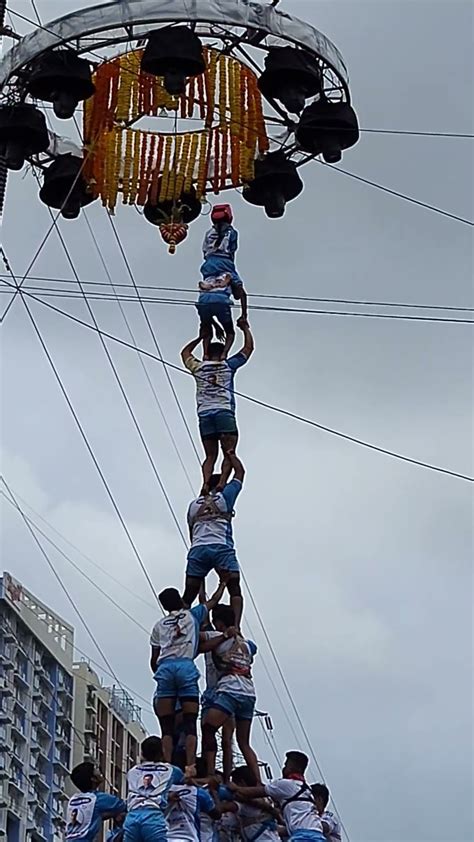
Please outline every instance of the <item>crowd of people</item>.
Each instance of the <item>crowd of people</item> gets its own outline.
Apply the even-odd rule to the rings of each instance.
[[[195,378],[198,421],[204,452],[201,493],[189,506],[187,517],[190,539],[184,593],[170,586],[158,594],[164,616],[157,621],[150,635],[150,666],[156,685],[153,703],[162,735],[148,737],[141,745],[141,761],[128,772],[127,802],[100,790],[103,779],[93,763],[85,762],[74,768],[70,778],[79,792],[69,800],[66,839],[92,842],[105,819],[115,821],[108,839],[132,842],[230,842],[241,838],[247,842],[277,842],[281,838],[299,842],[340,842],[340,825],[327,807],[330,795],[324,783],[309,785],[305,777],[309,759],[301,751],[288,751],[280,780],[262,784],[259,761],[250,741],[257,697],[251,670],[258,647],[242,634],[243,597],[233,535],[234,508],[243,485],[245,469],[236,452],[239,434],[236,421],[234,384],[235,372],[249,360],[255,347],[247,316],[247,296],[234,262],[238,241],[229,204],[213,208],[212,225],[204,240],[199,299],[196,305],[200,320],[200,335],[182,348],[182,362]],[[242,312],[237,324],[244,337],[240,352],[229,355],[236,336],[231,311],[231,296],[241,301]],[[206,687],[201,697],[196,659],[201,654],[205,657]],[[214,570],[220,583],[211,598],[206,597],[206,577]],[[234,767],[233,734],[246,764]],[[221,739],[222,768],[216,769],[218,731]],[[200,715],[201,747],[198,757],[198,719]],[[220,450],[223,459],[219,473],[215,472]],[[193,353],[202,342],[202,359]]]

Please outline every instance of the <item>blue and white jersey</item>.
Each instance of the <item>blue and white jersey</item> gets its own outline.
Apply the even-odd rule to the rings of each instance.
[[[204,239],[202,248],[203,252],[203,257],[205,261],[212,256],[218,256],[227,258],[234,261],[236,252],[238,248],[238,232],[230,223],[224,228],[223,226],[221,234],[215,225],[207,231]]]
[[[341,842],[342,838],[341,827],[339,822],[334,814],[331,811],[325,810],[320,818],[325,825],[325,838],[330,842]]]
[[[290,837],[298,831],[311,831],[323,833],[321,820],[310,789],[303,781],[291,779],[279,779],[265,785],[266,795],[274,800],[281,808],[287,831]],[[288,803],[288,799],[294,799]]]
[[[229,302],[232,291],[231,283],[241,284],[242,283],[235,266],[235,256],[238,246],[238,232],[229,224],[221,234],[214,226],[206,233],[203,244],[203,251],[204,261],[201,267],[202,280],[199,284],[200,294],[199,303],[210,303],[215,300]]]
[[[160,647],[159,664],[164,660],[170,658],[186,658],[194,660],[198,652],[200,627],[208,619],[208,612],[205,605],[199,605],[189,610],[181,609],[173,612],[158,621],[153,628],[150,638],[151,647]]]
[[[242,839],[248,842],[280,842],[280,838],[277,829],[277,822],[269,813],[256,806],[251,803],[242,803],[238,805],[239,809],[238,814],[240,821],[240,827]]]
[[[248,358],[244,353],[240,352],[223,361],[200,361],[191,354],[185,361],[185,366],[194,376],[196,383],[196,399],[198,416],[210,415],[225,410],[235,412],[234,378],[237,370],[248,362]]]
[[[167,763],[144,762],[133,767],[127,774],[128,793],[127,798],[127,808],[129,812],[140,809],[150,809],[164,811],[167,807],[169,790],[175,785],[182,783],[184,776],[181,770]]]
[[[166,812],[167,830],[168,839],[180,840],[180,842],[201,842],[201,813],[211,813],[215,808],[214,801],[204,788],[193,786],[171,786],[169,804]]]
[[[124,801],[111,794],[95,791],[88,793],[77,793],[69,799],[67,810],[65,839],[69,842],[69,840],[86,840],[90,842],[95,839],[100,830],[104,817],[114,817],[125,813],[127,808]]]
[[[242,489],[242,482],[234,479],[224,487],[223,492],[212,493],[206,497],[200,496],[190,504],[187,516],[188,524],[192,532],[192,547],[220,544],[230,548],[234,548],[232,524],[230,518],[224,517],[220,518],[218,512],[222,512],[225,515],[231,514],[238,496]]]
[[[228,812],[223,814],[220,820],[217,824],[217,838],[218,842],[237,842],[241,839],[240,824],[237,814]]]
[[[241,695],[256,698],[256,692],[252,677],[251,670],[254,658],[257,652],[257,646],[253,641],[247,640],[239,636],[224,641],[211,652],[218,677],[217,684],[214,689],[215,693],[224,692],[234,695]],[[220,632],[210,631],[205,633],[206,641],[215,637],[220,636]]]
[[[212,819],[209,813],[201,810],[200,817],[200,842],[216,842],[218,833],[218,819]],[[218,795],[221,800],[228,800],[232,798],[232,794],[225,786],[219,786]],[[203,788],[207,793],[209,788],[207,786]]]

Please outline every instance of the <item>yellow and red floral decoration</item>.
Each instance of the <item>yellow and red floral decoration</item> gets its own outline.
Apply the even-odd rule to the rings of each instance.
[[[111,212],[115,209],[120,191],[123,203],[143,205],[149,200],[154,205],[164,201],[173,201],[194,186],[198,197],[203,200],[209,189],[216,194],[228,187],[238,187],[253,180],[255,157],[268,151],[269,144],[256,75],[250,68],[231,57],[204,47],[206,70],[204,74],[188,79],[185,94],[179,97],[170,96],[163,87],[163,80],[141,71],[142,49],[127,53],[99,66],[94,75],[95,95],[84,103],[84,138],[86,150],[84,173],[92,191]],[[176,114],[177,131],[165,133],[134,128],[134,124],[143,116],[157,116],[171,112]],[[199,130],[192,132],[179,132],[179,118],[201,120]]]

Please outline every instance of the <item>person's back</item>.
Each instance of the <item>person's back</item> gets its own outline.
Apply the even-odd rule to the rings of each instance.
[[[187,516],[192,542],[192,547],[223,545],[229,549],[234,549],[232,522],[233,510],[237,497],[242,489],[242,481],[234,479],[220,491],[212,491],[206,495],[201,495],[190,503]]]
[[[186,366],[193,375],[196,382],[196,395],[197,413],[200,418],[222,412],[228,412],[235,413],[236,403],[234,389],[235,372],[248,361],[248,357],[241,352],[239,352],[224,360],[217,359],[199,360],[194,357],[188,357]]]
[[[319,840],[324,841],[322,823],[309,787],[304,781],[282,778],[265,785],[266,795],[272,798],[280,807],[290,840]]]
[[[280,838],[277,829],[277,822],[269,813],[260,806],[250,802],[238,804],[238,814],[242,839],[246,842],[253,842],[258,839],[261,842],[279,842]]]
[[[151,646],[160,646],[160,653],[157,661],[158,665],[168,659],[188,659],[192,660],[196,657],[199,643],[199,631],[201,623],[206,620],[206,609],[202,606],[197,606],[193,609],[187,609],[183,607],[176,610],[172,610],[155,624],[151,637]]]
[[[127,806],[123,800],[113,795],[97,790],[103,781],[103,777],[95,767],[94,763],[86,761],[73,768],[70,778],[79,791],[69,799],[67,810],[65,839],[69,842],[93,842],[100,830],[103,821],[124,814]]]
[[[142,761],[133,767],[127,774],[127,806],[128,810],[124,825],[124,842],[166,842],[167,836],[167,831],[164,813],[167,807],[169,793],[173,785],[181,783],[184,779],[184,775],[180,769],[162,761],[162,748],[160,738],[151,736],[144,741],[141,746]]]
[[[311,786],[311,791],[322,822],[323,830],[327,842],[341,842],[342,837],[340,824],[333,812],[327,809],[328,804],[330,797],[329,788],[323,783],[316,783]]]
[[[332,811],[325,810],[321,816],[324,834],[327,842],[341,842],[342,838],[341,827],[337,818]]]
[[[201,842],[200,826],[201,822],[201,813],[206,813],[212,818],[217,818],[219,814],[209,793],[206,789],[192,785],[183,785],[171,786],[166,814],[168,840],[175,840],[175,842]]]

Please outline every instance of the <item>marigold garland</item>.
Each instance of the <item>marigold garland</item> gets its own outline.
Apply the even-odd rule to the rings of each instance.
[[[84,172],[94,194],[100,196],[103,203],[112,213],[120,191],[124,203],[136,203],[143,206],[149,198],[154,203],[176,199],[194,185],[199,198],[203,198],[208,187],[217,194],[231,184],[236,187],[253,180],[256,155],[267,153],[269,146],[261,97],[255,73],[241,62],[206,46],[203,53],[207,69],[205,73],[188,80],[186,93],[180,97],[170,96],[164,88],[163,80],[141,71],[142,49],[135,50],[103,63],[94,73],[95,95],[84,103],[84,144],[90,151]],[[143,116],[155,117],[177,111],[187,118],[200,118],[204,124],[204,130],[166,135],[153,130],[136,128],[135,124]]]

